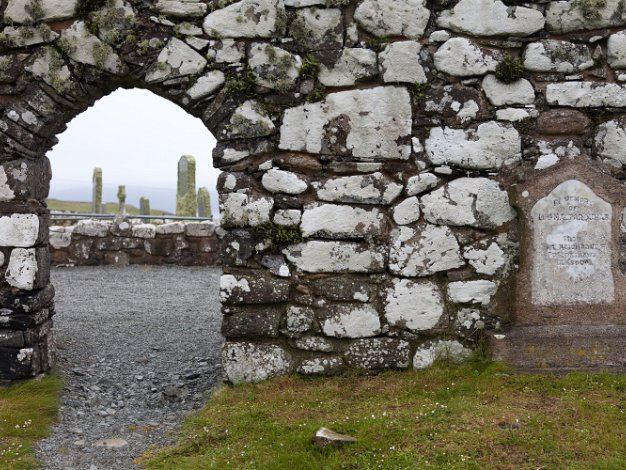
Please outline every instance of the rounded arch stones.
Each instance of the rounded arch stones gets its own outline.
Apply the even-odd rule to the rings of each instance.
[[[2,0],[0,11],[0,377],[21,378],[47,370],[53,363],[52,323],[54,290],[49,281],[47,194],[51,174],[45,155],[70,119],[119,86],[145,88],[174,102],[202,120],[218,141],[213,164],[224,171],[219,183],[223,230],[221,298],[223,304],[224,364],[228,381],[250,381],[292,372],[332,374],[348,366],[369,369],[423,367],[442,355],[464,356],[479,330],[507,322],[510,309],[509,278],[517,252],[516,215],[509,202],[505,173],[511,168],[519,175],[542,171],[560,160],[587,154],[621,168],[624,124],[619,114],[625,105],[623,84],[609,83],[625,65],[622,49],[626,19],[610,0],[589,23],[569,2],[551,2],[530,8],[505,6],[500,0],[462,0],[451,5],[424,0]],[[616,116],[595,130],[585,111],[609,106]],[[593,35],[594,29],[611,28],[610,37]],[[519,57],[524,67],[503,58],[507,54]],[[580,74],[581,81],[568,80],[570,74]]]

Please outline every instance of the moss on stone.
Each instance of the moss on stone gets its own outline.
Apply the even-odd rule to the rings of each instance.
[[[426,97],[426,93],[430,87],[430,83],[414,83],[409,86],[409,91],[411,95],[415,100],[417,102],[423,102]]]
[[[275,245],[284,245],[297,244],[303,242],[304,238],[298,228],[292,228],[283,226],[270,221],[254,228],[254,234],[257,239],[270,242]]]
[[[319,72],[320,63],[315,57],[308,53],[302,60],[302,64],[299,70],[299,78],[304,79],[317,79]]]
[[[76,5],[76,16],[81,19],[87,19],[92,12],[96,11],[105,7],[109,4],[109,0],[77,0]]]
[[[225,81],[225,91],[228,96],[232,97],[236,95],[242,95],[247,98],[255,96],[256,92],[256,85],[255,76],[251,68],[247,64],[240,72],[230,72],[226,74]]]
[[[495,72],[496,78],[502,82],[507,84],[512,83],[522,78],[524,71],[524,66],[521,59],[507,54],[498,65]]]
[[[575,8],[579,10],[585,20],[592,22],[598,21],[601,17],[599,10],[607,6],[607,0],[572,0],[572,8]]]

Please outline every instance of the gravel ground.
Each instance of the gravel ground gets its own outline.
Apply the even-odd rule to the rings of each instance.
[[[220,351],[223,340],[220,334],[220,317],[218,291],[221,269],[143,266],[134,266],[129,268],[101,267],[58,268],[53,270],[52,279],[56,289],[56,306],[55,327],[58,352],[58,367],[66,379],[59,421],[50,437],[41,442],[38,454],[46,469],[122,470],[136,468],[131,461],[152,445],[164,445],[173,439],[173,431],[185,415],[203,405],[210,390],[221,378]]]

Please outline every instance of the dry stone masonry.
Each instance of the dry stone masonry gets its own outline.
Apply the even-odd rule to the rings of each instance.
[[[462,359],[486,337],[495,357],[529,369],[625,368],[626,238],[623,219],[626,152],[626,11],[623,0],[521,1],[479,0],[91,0],[4,0],[0,38],[0,326],[0,376],[8,378],[28,377],[53,365],[53,289],[49,282],[50,246],[91,235],[54,231],[49,238],[46,199],[51,174],[45,155],[70,119],[118,87],[143,87],[174,102],[202,121],[218,140],[212,161],[222,172],[219,183],[222,236],[221,240],[224,364],[228,381],[255,381],[287,373],[333,374],[345,369],[424,368],[441,358]],[[94,234],[114,244],[140,240],[93,226]]]

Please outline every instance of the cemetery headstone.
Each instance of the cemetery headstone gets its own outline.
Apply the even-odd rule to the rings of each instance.
[[[176,215],[183,216],[196,216],[197,210],[196,192],[195,188],[196,172],[196,166],[195,157],[188,155],[181,157],[178,163],[177,197],[176,202]]]

